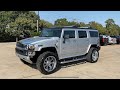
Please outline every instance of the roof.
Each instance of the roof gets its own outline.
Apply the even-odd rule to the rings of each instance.
[[[90,27],[83,27],[71,26],[63,26],[61,27],[53,27],[49,29],[61,29],[65,28],[65,29],[69,28],[74,29],[86,29],[93,30],[97,30]]]

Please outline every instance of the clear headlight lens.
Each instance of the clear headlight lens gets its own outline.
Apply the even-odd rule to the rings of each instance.
[[[35,49],[35,45],[30,45],[29,44],[28,49],[33,50]]]

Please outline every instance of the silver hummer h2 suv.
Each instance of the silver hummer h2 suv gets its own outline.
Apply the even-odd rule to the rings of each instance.
[[[37,68],[41,73],[46,74],[50,74],[56,71],[60,65],[60,64],[72,62],[80,60],[84,60],[83,59],[89,62],[93,63],[98,61],[99,55],[100,45],[99,34],[98,30],[82,27],[83,28],[73,27],[69,27],[65,26],[67,27],[62,27],[44,28],[42,31],[40,36],[29,38],[21,40],[16,43],[16,54],[20,59],[22,62],[27,63],[31,63],[31,64],[35,63]]]

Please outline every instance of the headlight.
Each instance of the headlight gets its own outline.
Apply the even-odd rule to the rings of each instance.
[[[28,49],[33,50],[35,49],[35,45],[30,45],[29,44]]]

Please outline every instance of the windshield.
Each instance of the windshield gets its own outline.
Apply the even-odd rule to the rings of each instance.
[[[61,33],[62,30],[61,29],[43,29],[40,35],[40,37],[59,37],[60,39]]]

